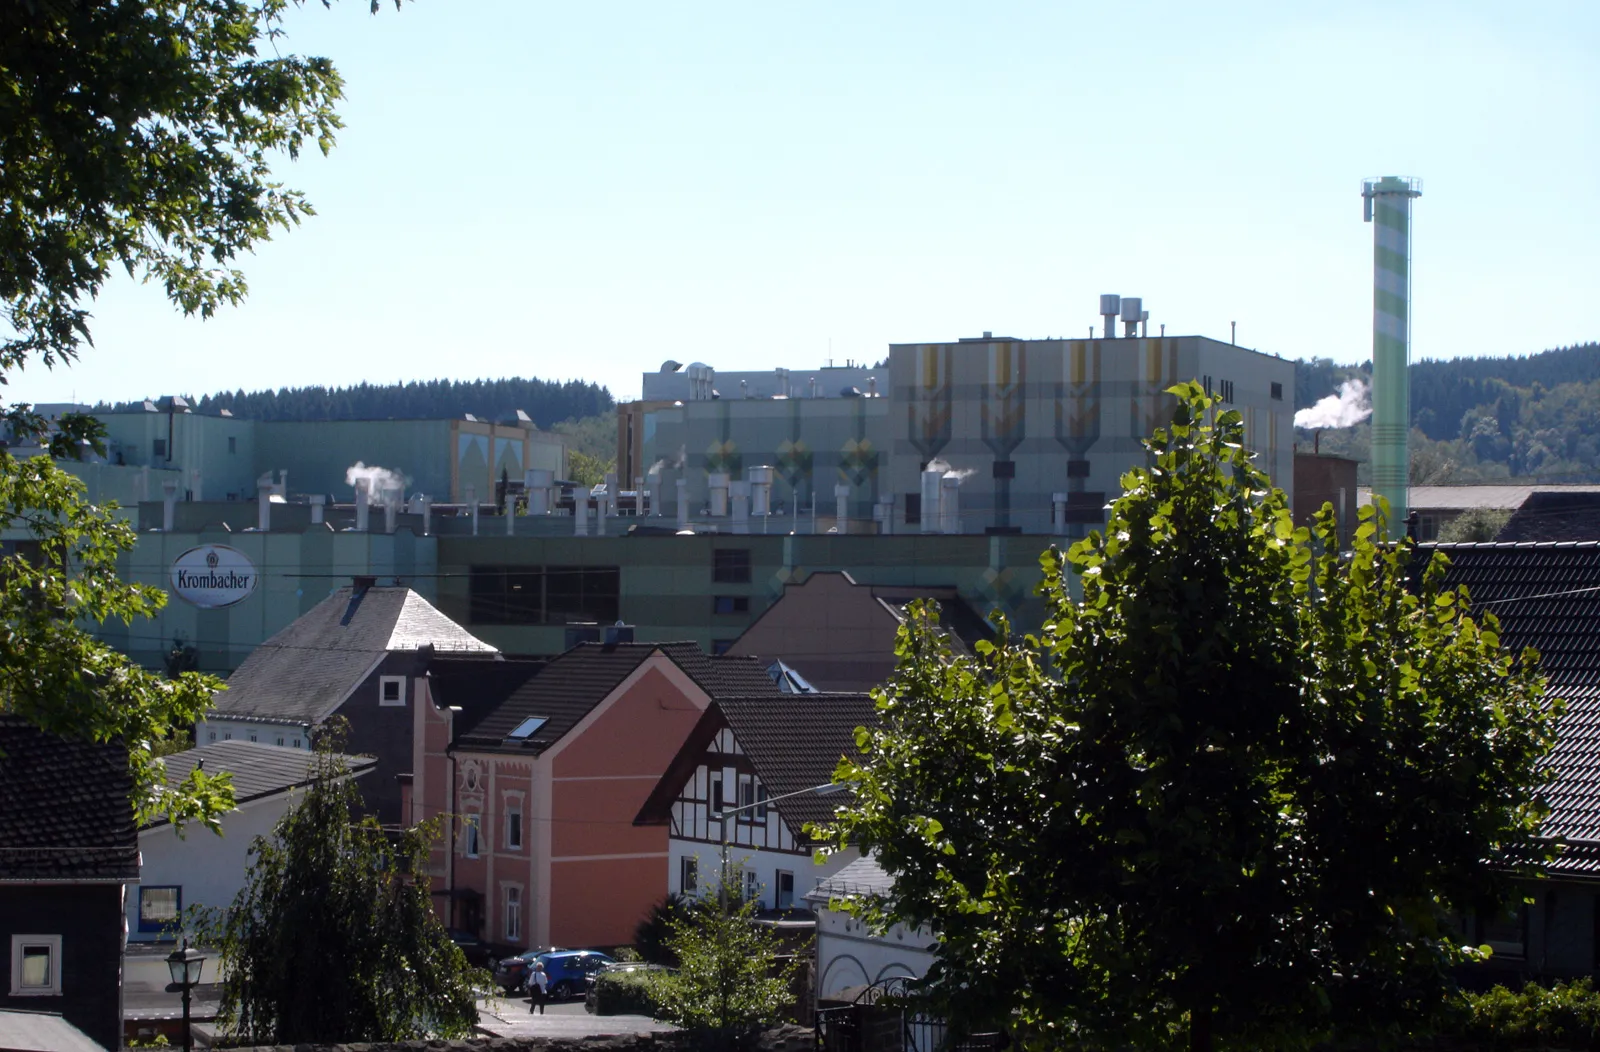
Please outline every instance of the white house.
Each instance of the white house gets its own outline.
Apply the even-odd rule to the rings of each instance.
[[[807,793],[769,804],[765,801],[830,782],[841,756],[856,754],[854,729],[877,721],[869,695],[809,693],[757,698],[718,698],[708,707],[636,819],[636,824],[670,824],[668,887],[671,894],[697,895],[715,884],[725,837],[730,865],[737,869],[744,894],[768,909],[805,909],[804,895],[817,881],[838,871],[857,857],[854,851],[836,852],[820,865],[813,860],[815,845],[804,833],[806,824],[828,822],[839,796]],[[724,817],[724,808],[744,808]]]
[[[315,754],[301,749],[237,740],[214,742],[164,757],[166,783],[176,788],[198,766],[208,775],[231,772],[237,808],[221,818],[221,836],[196,823],[177,830],[163,818],[144,826],[137,835],[142,862],[138,889],[127,897],[127,926],[129,942],[149,942],[172,937],[172,925],[190,906],[226,907],[243,887],[248,865],[247,851],[255,837],[267,835],[312,779]],[[350,777],[359,777],[376,768],[375,758],[346,756]]]
[[[817,956],[815,993],[818,1001],[849,1001],[866,986],[896,977],[921,978],[932,964],[935,939],[925,928],[911,929],[898,924],[879,937],[871,934],[863,923],[843,911],[828,908],[830,900],[887,895],[893,881],[871,856],[859,858],[821,882],[805,898],[817,915],[816,951]]]

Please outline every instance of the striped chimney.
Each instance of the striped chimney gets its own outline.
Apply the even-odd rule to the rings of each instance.
[[[1422,195],[1421,180],[1404,177],[1388,176],[1363,182],[1365,221],[1375,225],[1371,477],[1374,496],[1384,496],[1390,507],[1386,535],[1393,540],[1404,536],[1408,507],[1409,356],[1410,238],[1412,199]]]

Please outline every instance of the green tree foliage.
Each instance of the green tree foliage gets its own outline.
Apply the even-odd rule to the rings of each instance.
[[[13,332],[0,345],[0,368],[11,369],[34,357],[48,364],[70,361],[90,335],[88,306],[116,268],[160,284],[181,311],[207,316],[245,296],[245,277],[230,264],[240,253],[311,211],[303,196],[272,179],[269,163],[274,155],[296,156],[308,141],[326,153],[340,124],[334,108],[343,85],[327,59],[279,54],[275,43],[289,0],[132,0],[116,4],[71,0],[19,0],[0,6],[0,262],[0,301]]]
[[[257,838],[249,850],[251,860],[245,885],[228,911],[201,923],[203,932],[221,951],[225,972],[219,1021],[233,1037],[260,1044],[363,1042],[467,1036],[477,1022],[474,983],[487,986],[489,977],[471,969],[433,911],[425,872],[429,849],[439,832],[437,821],[398,831],[383,829],[364,809],[337,748],[343,735],[337,730],[319,736],[313,760],[315,779],[302,800],[279,821],[270,838]]]
[[[1443,592],[1438,558],[1408,591],[1409,546],[1378,546],[1372,510],[1365,509],[1349,557],[1340,558],[1331,506],[1309,531],[1295,528],[1284,499],[1246,453],[1240,413],[1217,411],[1196,384],[1181,385],[1174,422],[1148,440],[1149,467],[1128,472],[1104,533],[1042,556],[1049,616],[1040,636],[979,645],[975,657],[954,656],[924,608],[901,634],[897,672],[879,695],[882,730],[857,732],[866,758],[837,772],[858,789],[833,836],[875,852],[895,882],[889,898],[852,905],[874,924],[926,925],[940,937],[930,978],[933,1001],[963,1027],[1017,1023],[1033,1045],[1250,1048],[1302,1046],[1336,1028],[1341,1037],[1428,1018],[1449,990],[1448,966],[1477,952],[1455,944],[1451,920],[1464,908],[1495,908],[1513,892],[1482,860],[1543,860],[1541,762],[1552,745],[1555,713],[1541,703],[1535,656],[1503,653],[1493,616],[1468,617],[1465,594]]]
[[[754,923],[757,901],[741,901],[736,889],[739,883],[724,873],[722,882],[702,899],[672,917],[667,946],[678,965],[675,971],[658,976],[654,989],[661,1018],[692,1031],[733,1035],[780,1021],[792,1001],[791,984],[800,965],[798,958],[780,965],[776,934]]]
[[[1501,509],[1473,509],[1458,516],[1441,527],[1436,538],[1439,542],[1493,542],[1509,520],[1512,513]]]
[[[568,454],[568,474],[571,480],[585,486],[591,487],[605,481],[606,474],[615,468],[615,459],[604,459],[584,453],[578,450],[571,450]]]
[[[558,382],[519,378],[503,378],[491,380],[457,381],[443,379],[387,384],[362,383],[348,387],[313,386],[273,390],[224,392],[187,399],[203,413],[227,411],[242,419],[300,421],[367,419],[459,419],[469,413],[481,419],[497,421],[513,420],[518,409],[524,411],[538,428],[559,430],[574,419],[606,414],[616,404],[608,391],[600,385],[579,381]],[[124,402],[95,407],[102,412],[139,410],[143,402]],[[615,444],[615,416],[609,424],[609,445]]]
[[[563,436],[569,449],[574,449],[606,461],[614,462],[617,449],[617,415],[614,406],[600,414],[561,421],[550,429]]]
[[[166,593],[149,585],[124,583],[118,576],[118,558],[135,547],[135,531],[110,508],[92,505],[84,499],[82,483],[44,456],[21,460],[0,449],[0,528],[28,536],[0,561],[0,710],[19,715],[46,731],[79,740],[100,741],[119,739],[128,744],[135,789],[135,809],[141,820],[164,817],[178,824],[195,818],[215,827],[216,818],[234,805],[229,775],[209,776],[197,769],[177,791],[169,788],[156,758],[208,708],[219,681],[186,670],[167,677],[131,665],[123,655],[96,639],[82,626],[112,620],[131,622],[152,617],[166,602]]]
[[[273,179],[268,162],[275,156],[295,157],[309,141],[326,152],[334,138],[341,81],[328,60],[280,53],[281,20],[290,0],[12,0],[0,4],[0,383],[25,363],[69,364],[90,339],[89,306],[117,268],[160,285],[180,311],[205,316],[245,295],[245,280],[232,263],[240,254],[311,211],[303,197]],[[198,778],[169,793],[152,758],[152,748],[203,710],[215,683],[190,675],[168,681],[149,675],[76,629],[78,621],[148,617],[162,602],[155,590],[116,582],[115,556],[133,546],[132,535],[104,509],[84,504],[81,487],[43,458],[24,462],[0,452],[0,513],[5,525],[32,531],[40,558],[9,558],[1,599],[6,628],[0,647],[0,704],[50,731],[90,739],[121,737],[128,743],[141,815],[210,819],[232,803],[226,781]],[[13,440],[43,439],[54,456],[76,456],[86,445],[98,449],[103,430],[85,416],[68,416],[53,433],[26,405],[3,410]]]

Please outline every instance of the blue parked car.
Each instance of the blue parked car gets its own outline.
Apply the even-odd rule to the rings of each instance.
[[[613,958],[606,954],[595,951],[563,951],[542,954],[539,959],[549,977],[548,992],[552,1000],[562,1000],[583,994],[586,989],[586,980],[589,975],[613,963]]]

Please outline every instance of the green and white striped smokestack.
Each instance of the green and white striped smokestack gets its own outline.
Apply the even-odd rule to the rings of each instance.
[[[1410,249],[1411,201],[1422,194],[1421,180],[1391,176],[1363,182],[1365,221],[1375,223],[1371,478],[1373,495],[1386,497],[1389,505],[1388,536],[1394,540],[1404,536],[1408,511],[1409,351]]]

